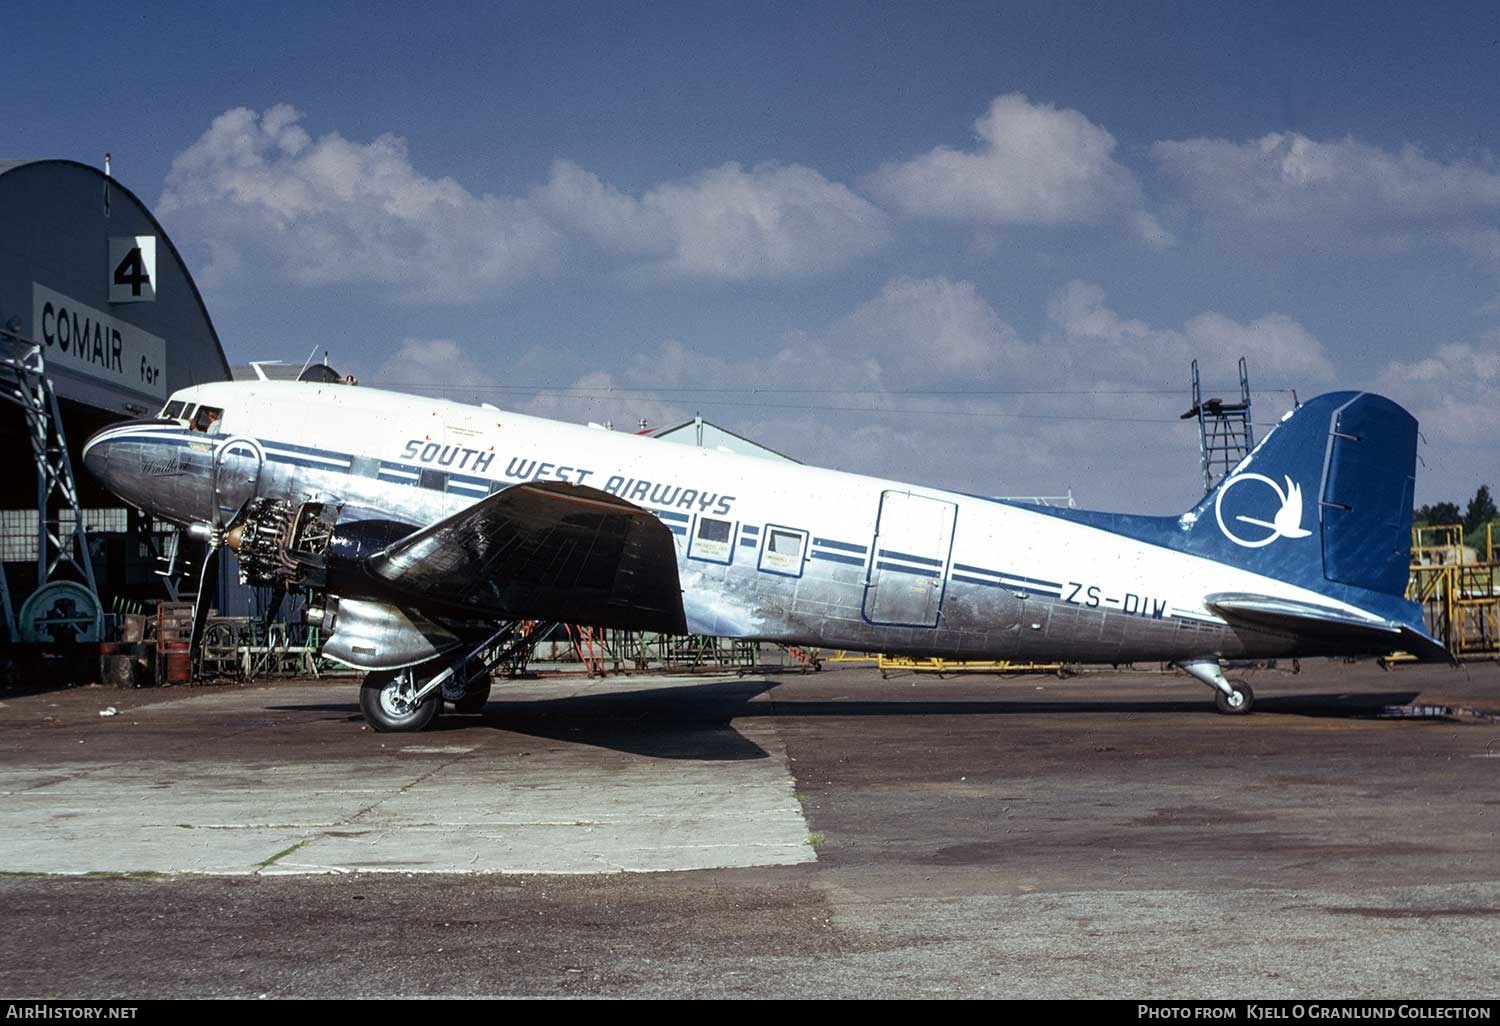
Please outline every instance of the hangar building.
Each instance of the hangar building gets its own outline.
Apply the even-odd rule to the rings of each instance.
[[[699,416],[675,425],[646,431],[653,437],[674,443],[691,445],[697,447],[795,463],[800,461],[703,419]]]
[[[68,160],[0,161],[0,376],[0,439],[9,473],[0,476],[0,642],[94,640],[100,627],[97,609],[123,601],[166,597],[158,556],[164,534],[138,514],[124,508],[82,470],[81,447],[91,434],[111,422],[155,415],[173,389],[230,377],[230,369],[197,287],[175,246],[140,199],[109,176],[106,172]]]

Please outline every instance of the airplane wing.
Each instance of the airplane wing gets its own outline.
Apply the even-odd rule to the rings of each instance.
[[[687,633],[673,539],[668,528],[647,511],[598,489],[561,482],[538,482],[512,486],[392,544],[369,559],[367,568],[398,590],[404,601],[522,618],[677,633]]]
[[[1423,661],[1453,661],[1450,653],[1439,643],[1407,625],[1376,619],[1366,619],[1337,609],[1266,596],[1241,593],[1218,593],[1205,596],[1205,605],[1231,625],[1291,636],[1301,641],[1357,646],[1369,643],[1373,650],[1405,651]]]

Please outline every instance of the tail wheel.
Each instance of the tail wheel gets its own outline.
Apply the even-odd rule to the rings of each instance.
[[[1227,695],[1221,691],[1215,690],[1215,696],[1216,706],[1219,712],[1228,715],[1245,715],[1251,711],[1254,701],[1253,691],[1243,679],[1229,679],[1228,682],[1233,690],[1233,694]]]
[[[418,702],[414,700],[415,693],[428,677],[420,675],[413,667],[396,671],[373,671],[366,675],[360,690],[360,706],[367,723],[378,732],[414,732],[427,728],[437,716],[441,702],[440,691],[435,691]]]
[[[491,678],[486,674],[481,680],[471,685],[462,698],[453,703],[455,712],[462,714],[477,714],[482,712],[488,700],[491,690]]]

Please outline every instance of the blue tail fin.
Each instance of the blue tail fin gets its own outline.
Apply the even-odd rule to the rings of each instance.
[[[1351,607],[1356,611],[1242,584],[1204,595],[1204,605],[1231,624],[1296,638],[1306,654],[1375,653],[1401,649],[1424,660],[1449,660],[1447,649],[1424,627],[1422,607],[1404,598],[1408,580],[1417,434],[1416,420],[1392,401],[1370,393],[1344,392],[1321,395],[1291,412],[1194,508],[1177,519],[1067,510],[1047,511],[1057,516],[1193,554],[1302,588]]]
[[[1370,393],[1340,392],[1321,395],[1297,408],[1272,429],[1255,449],[1180,522],[1190,525],[1180,547],[1199,555],[1325,593],[1359,589],[1400,598],[1408,582],[1417,433],[1416,419],[1392,401]]]

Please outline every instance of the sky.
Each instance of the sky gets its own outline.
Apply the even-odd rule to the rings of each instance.
[[[1258,436],[1299,398],[1341,388],[1373,389],[1407,406],[1422,423],[1417,502],[1466,501],[1480,484],[1500,485],[1494,394],[1500,371],[1500,9],[1491,4],[946,3],[262,4],[42,5],[10,6],[1,42],[0,157],[113,158],[113,174],[154,210],[195,276],[231,362],[322,355],[363,382],[575,421],[670,424],[697,414],[806,462],[986,495],[1073,495],[1082,506],[1161,514],[1186,510],[1202,492],[1195,424],[1184,421],[1193,359],[1210,395],[1236,395],[1238,358],[1247,359]]]

